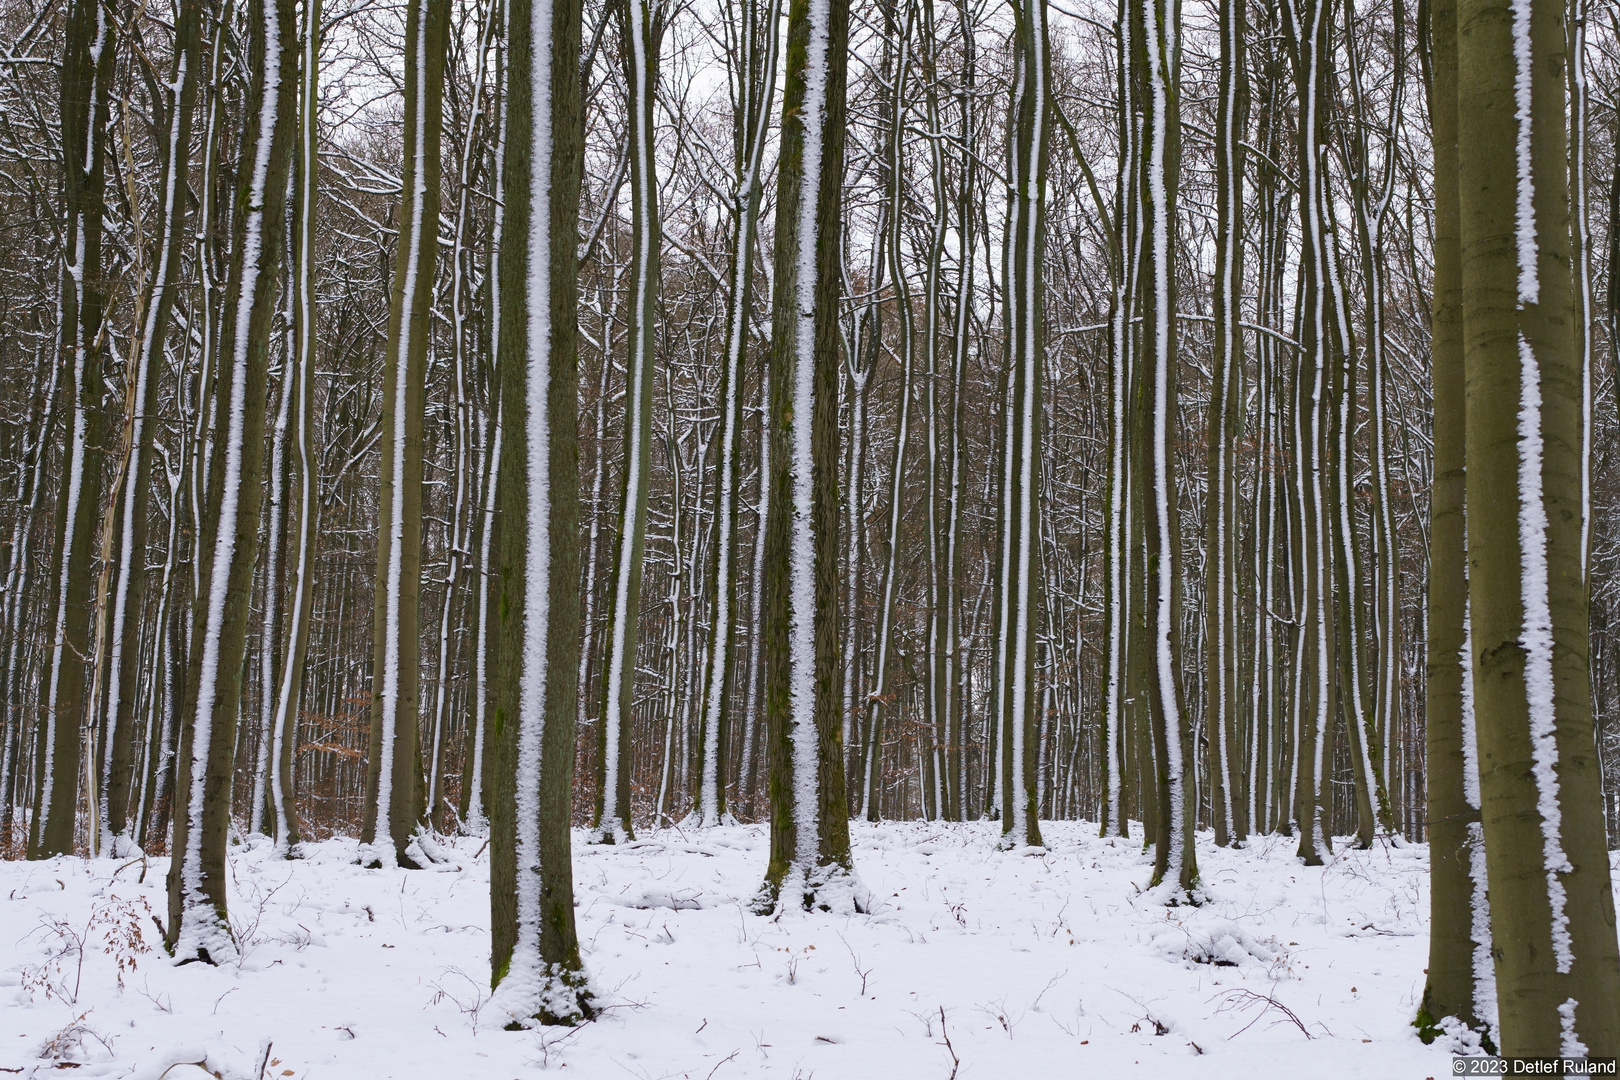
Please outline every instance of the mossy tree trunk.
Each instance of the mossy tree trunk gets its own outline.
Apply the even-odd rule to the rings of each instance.
[[[492,549],[488,727],[493,996],[486,1007],[492,1018],[508,1027],[575,1023],[595,1016],[596,1006],[581,960],[574,914],[570,830],[580,626],[579,567],[577,240],[584,133],[580,82],[581,10],[578,0],[513,0],[508,4],[502,236],[499,258],[500,461]]]
[[[837,524],[838,386],[841,343],[837,319],[841,284],[841,221],[849,10],[846,0],[791,0],[778,179],[771,391],[767,418],[773,439],[763,624],[771,837],[769,865],[754,904],[757,911],[784,908],[865,910],[865,893],[854,873],[850,851],[839,685]]]

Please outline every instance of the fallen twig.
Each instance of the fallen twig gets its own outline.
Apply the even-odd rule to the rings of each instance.
[[[1263,1006],[1257,1016],[1243,1027],[1228,1037],[1228,1041],[1245,1032],[1262,1018],[1268,1009],[1275,1008],[1297,1027],[1308,1040],[1315,1039],[1295,1013],[1276,999],[1273,993],[1262,995],[1245,988],[1238,988],[1227,993],[1217,1011],[1224,1011],[1230,1008],[1240,1008],[1257,1003]]]
[[[940,1013],[942,1036],[953,1063],[953,1067],[948,1080],[955,1080],[960,1066],[960,1060],[955,1052],[946,1028],[946,1019],[944,1007],[940,1006]]]

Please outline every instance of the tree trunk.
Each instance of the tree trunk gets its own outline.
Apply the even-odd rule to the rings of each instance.
[[[1326,142],[1331,32],[1327,0],[1306,0],[1297,6],[1282,5],[1298,100],[1297,156],[1303,243],[1299,279],[1300,345],[1295,376],[1292,443],[1296,484],[1295,505],[1300,526],[1295,533],[1299,631],[1295,662],[1297,735],[1293,742],[1295,816],[1300,832],[1299,855],[1309,865],[1320,865],[1330,852],[1330,826],[1324,819],[1331,782],[1332,721],[1339,690],[1335,646],[1338,641],[1333,604],[1333,531],[1330,523],[1328,455],[1332,373],[1335,366],[1332,281],[1328,264],[1334,256],[1325,204],[1328,194],[1322,149]]]
[[[95,574],[93,544],[101,503],[102,465],[108,428],[105,399],[102,320],[107,298],[102,259],[107,108],[115,54],[115,31],[101,6],[83,1],[69,5],[61,78],[61,121],[65,220],[60,301],[59,343],[64,353],[67,378],[60,390],[70,404],[63,485],[57,501],[55,538],[51,566],[51,626],[40,719],[36,725],[34,810],[27,855],[34,860],[73,852],[82,744],[92,678],[91,626]]]
[[[1247,90],[1243,12],[1240,0],[1222,0],[1218,12],[1220,37],[1219,92],[1215,138],[1217,205],[1214,299],[1214,364],[1207,432],[1206,479],[1205,633],[1206,723],[1210,731],[1212,803],[1216,844],[1223,846],[1246,839],[1241,766],[1243,759],[1238,733],[1238,592],[1237,447],[1242,435],[1242,377],[1244,358],[1241,303],[1243,282],[1243,149],[1247,112]]]
[[[505,81],[504,207],[500,310],[501,458],[494,552],[498,594],[492,615],[489,744],[494,753],[488,805],[491,825],[492,980],[491,1017],[510,1027],[576,1022],[594,1017],[597,1005],[583,970],[574,918],[570,831],[579,622],[577,403],[577,248],[583,133],[580,79],[581,13],[577,0],[542,4],[511,0],[508,9],[508,54],[513,60]]]
[[[318,330],[315,285],[316,207],[319,163],[317,126],[320,37],[320,0],[304,0],[296,181],[297,200],[294,262],[293,334],[294,352],[289,368],[292,397],[289,422],[297,488],[297,501],[289,501],[288,534],[297,540],[284,655],[271,723],[269,794],[277,850],[292,855],[299,851],[301,828],[296,800],[298,728],[313,598],[319,479],[314,431],[314,373]]]
[[[1502,1048],[1504,1055],[1613,1056],[1620,1048],[1620,972],[1592,717],[1585,580],[1582,572],[1580,436],[1584,380],[1573,338],[1569,203],[1564,120],[1565,7],[1542,0],[1462,0],[1458,5],[1458,145],[1465,356],[1469,596],[1482,804]]]
[[[702,713],[699,731],[702,769],[694,813],[700,826],[709,827],[729,819],[726,794],[735,666],[733,659],[736,637],[738,459],[740,447],[744,365],[753,299],[753,253],[757,235],[763,155],[769,127],[770,101],[774,91],[779,37],[777,1],[744,3],[735,36],[739,54],[730,61],[741,80],[735,99],[736,194],[732,208],[731,266],[726,318],[726,352],[719,394],[722,409],[718,472],[713,499],[713,554],[709,567],[707,592],[715,605],[705,650]]]
[[[862,817],[875,822],[879,817],[878,797],[882,773],[884,707],[892,698],[890,655],[893,637],[901,539],[905,465],[910,431],[913,361],[913,328],[909,285],[901,261],[905,222],[903,217],[905,93],[909,71],[914,9],[909,2],[903,17],[895,10],[896,2],[884,4],[885,36],[894,51],[894,64],[890,74],[892,89],[887,105],[886,189],[886,251],[889,277],[894,291],[897,349],[902,372],[889,491],[888,521],[879,591],[872,688],[862,710],[867,716],[861,807]],[[877,337],[877,323],[873,322],[873,338]]]
[[[419,598],[421,579],[422,476],[427,352],[431,333],[440,201],[442,102],[449,18],[449,0],[410,0],[406,12],[403,197],[390,318],[390,333],[383,366],[382,430],[370,745],[367,760],[367,798],[361,838],[361,863],[415,866],[432,857],[412,842],[427,825],[420,727],[420,663]]]
[[[226,849],[231,819],[231,791],[246,639],[259,532],[269,342],[279,289],[288,171],[293,144],[297,82],[296,25],[292,0],[251,0],[249,66],[253,83],[238,175],[232,263],[227,285],[215,388],[223,427],[212,443],[205,511],[200,515],[196,554],[205,591],[197,595],[175,790],[187,802],[173,812],[167,946],[177,960],[222,963],[238,956],[238,946],[228,919]]]
[[[1008,133],[1009,184],[1004,307],[1008,363],[1002,425],[1003,444],[997,590],[997,632],[991,696],[1002,750],[1000,757],[1002,846],[1041,847],[1036,784],[1038,698],[1035,682],[1039,612],[1040,468],[1044,318],[1043,268],[1051,77],[1044,0],[1022,0],[1015,8],[1014,54],[1015,78]]]
[[[1193,732],[1180,683],[1180,527],[1174,467],[1178,412],[1175,272],[1176,200],[1180,172],[1178,17],[1171,0],[1142,0],[1131,9],[1138,89],[1144,113],[1140,184],[1143,266],[1140,285],[1143,333],[1142,394],[1147,406],[1144,531],[1151,661],[1148,684],[1157,794],[1154,885],[1164,885],[1170,897],[1190,897],[1199,882],[1193,831],[1197,812]]]
[[[600,775],[592,837],[596,842],[621,843],[634,838],[630,804],[633,703],[649,485],[654,357],[658,318],[661,243],[653,117],[664,10],[655,0],[626,0],[619,8],[629,127],[632,222],[632,242],[624,430],[624,466],[609,623],[607,667],[605,673]]]
[[[1432,87],[1428,96],[1436,169],[1432,353],[1434,451],[1428,589],[1428,648],[1425,692],[1427,824],[1431,873],[1431,936],[1427,981],[1416,1024],[1426,1040],[1436,1036],[1440,1019],[1451,1016],[1480,1031],[1495,1003],[1481,999],[1490,975],[1489,968],[1489,924],[1476,926],[1476,869],[1483,871],[1476,748],[1465,667],[1467,601],[1466,530],[1464,509],[1466,392],[1463,353],[1457,170],[1457,0],[1431,0]]]
[[[758,912],[802,907],[847,912],[868,910],[867,894],[854,872],[850,850],[840,704],[834,684],[838,670],[837,497],[837,388],[840,354],[838,320],[849,8],[844,0],[791,0],[789,14],[777,208],[770,413],[773,470],[766,566],[764,640],[771,819],[770,861],[753,905]]]
[[[187,186],[192,120],[200,58],[201,3],[195,0],[179,4],[175,33],[174,75],[168,105],[167,141],[162,152],[157,261],[144,303],[144,319],[130,374],[126,459],[119,473],[124,488],[115,492],[118,551],[112,610],[107,626],[109,639],[102,653],[106,667],[106,694],[102,726],[108,734],[105,747],[102,849],[111,857],[122,857],[134,846],[129,811],[132,782],[132,747],[140,689],[141,661],[140,641],[145,592],[146,524],[150,495],[159,366],[165,354],[170,318],[179,284],[185,230]]]

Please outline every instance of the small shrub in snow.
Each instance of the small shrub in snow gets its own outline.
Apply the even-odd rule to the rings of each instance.
[[[93,939],[99,935],[102,953],[114,960],[118,988],[123,989],[125,974],[136,970],[138,957],[152,951],[144,937],[144,923],[153,916],[146,899],[131,900],[112,897],[93,908],[82,929],[59,916],[47,915],[42,918],[39,930],[47,939],[47,957],[38,964],[25,966],[21,973],[21,988],[31,996],[42,994],[48,1000],[53,998],[73,1004],[78,1000],[87,953],[94,947]]]
[[[1272,945],[1255,938],[1242,928],[1232,924],[1222,924],[1200,931],[1178,928],[1153,938],[1152,947],[1169,959],[1178,959],[1193,963],[1229,967],[1239,967],[1252,963],[1272,963],[1280,955]]]

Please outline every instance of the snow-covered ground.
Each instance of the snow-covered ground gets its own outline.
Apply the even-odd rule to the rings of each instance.
[[[517,1079],[543,1069],[585,1078],[981,1078],[1102,1076],[1418,1078],[1450,1075],[1447,1049],[1423,1046],[1410,1028],[1427,963],[1427,872],[1424,846],[1344,851],[1326,869],[1300,866],[1290,840],[1263,837],[1245,851],[1219,850],[1200,836],[1205,903],[1168,909],[1140,895],[1152,867],[1138,844],[1098,840],[1094,824],[1045,823],[1046,855],[996,852],[996,825],[853,824],[857,870],[879,901],[872,915],[756,917],[744,905],[762,876],[768,839],[763,825],[659,834],[624,848],[575,846],[576,899],[585,960],[607,1014],[579,1029],[506,1032],[478,1022],[488,985],[488,859],[476,839],[455,842],[467,869],[437,872],[359,869],[350,840],[315,845],[305,861],[276,861],[263,841],[233,850],[231,912],[246,953],[239,967],[171,966],[149,912],[165,918],[164,859],[130,865],[74,859],[0,864],[0,1065],[4,1075],[248,1080]]]

